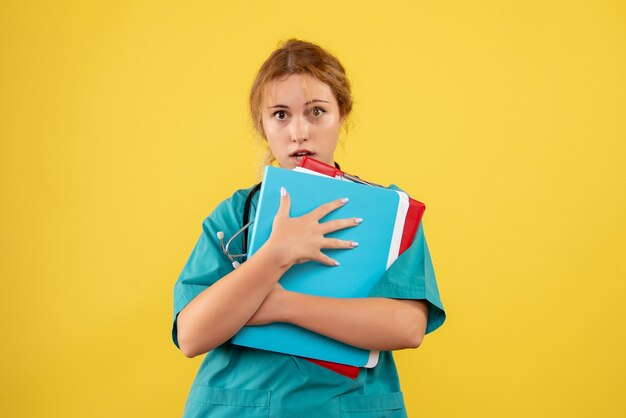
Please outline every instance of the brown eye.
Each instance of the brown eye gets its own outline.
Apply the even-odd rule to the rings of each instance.
[[[273,117],[279,120],[285,120],[287,116],[286,112],[281,110],[280,110],[273,113]]]
[[[325,112],[324,108],[316,107],[314,108],[313,108],[311,112],[312,116],[317,118],[322,116]]]

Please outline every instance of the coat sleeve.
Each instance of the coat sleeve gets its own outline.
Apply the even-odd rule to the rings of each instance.
[[[435,330],[443,324],[446,318],[446,314],[439,293],[434,270],[424,231],[423,222],[421,222],[416,233],[414,240],[410,247],[398,257],[376,284],[370,293],[370,297],[382,297],[398,299],[406,299],[423,300],[427,303],[429,311],[426,332],[429,333]]]
[[[190,256],[178,278],[174,286],[174,303],[172,337],[174,344],[179,347],[177,336],[177,317],[184,307],[199,294],[233,269],[230,261],[222,251],[217,235],[217,231],[224,231],[225,240],[230,239],[240,227],[241,219],[241,213],[246,195],[245,191],[238,191],[230,198],[224,201],[203,221],[201,234]],[[241,252],[241,234],[231,245],[229,251],[232,255]]]

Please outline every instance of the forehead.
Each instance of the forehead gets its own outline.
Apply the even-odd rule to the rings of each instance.
[[[299,104],[303,104],[310,100],[316,99],[319,100],[326,100],[332,103],[336,103],[333,92],[329,86],[313,76],[306,74],[293,74],[274,80],[268,83],[265,101],[269,106],[278,103],[286,105],[290,104],[294,105]]]

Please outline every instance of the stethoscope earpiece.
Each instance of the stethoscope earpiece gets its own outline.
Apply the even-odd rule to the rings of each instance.
[[[235,260],[235,258],[246,257],[247,252],[239,254],[230,254],[229,247],[232,241],[252,224],[255,221],[250,221],[241,228],[224,244],[224,232],[219,230],[216,234],[219,241],[223,252],[229,259],[234,268],[240,267],[241,263]]]

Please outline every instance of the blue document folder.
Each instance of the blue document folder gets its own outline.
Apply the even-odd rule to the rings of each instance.
[[[367,297],[374,285],[397,256],[399,244],[408,202],[406,195],[397,191],[354,183],[273,167],[266,167],[249,245],[249,257],[256,252],[270,236],[273,219],[280,205],[280,188],[285,187],[291,198],[290,216],[297,217],[309,212],[324,203],[345,197],[349,198],[348,203],[325,217],[320,222],[335,219],[359,217],[365,220],[355,227],[333,232],[326,236],[359,242],[359,247],[347,250],[322,250],[341,264],[335,268],[313,262],[295,265],[288,270],[280,280],[280,284],[287,290],[320,296],[344,298],[360,298]],[[377,363],[378,353],[354,347],[291,324],[276,323],[268,325],[244,327],[232,340],[234,344],[360,367],[372,367]]]

